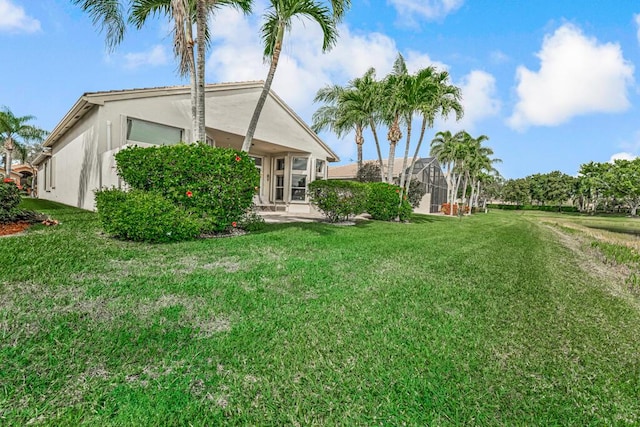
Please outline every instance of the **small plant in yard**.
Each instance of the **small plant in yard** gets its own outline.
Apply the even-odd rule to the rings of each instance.
[[[324,214],[328,221],[335,222],[343,220],[347,220],[351,217],[364,212],[367,198],[367,186],[362,183],[350,181],[334,180],[317,180],[309,183],[309,192],[311,203],[319,209]]]
[[[21,199],[20,191],[16,184],[12,181],[3,180],[0,184],[0,223],[9,223],[20,222],[33,224],[44,220],[46,216],[30,210],[20,209],[19,206]]]
[[[401,197],[402,189],[398,186],[386,183],[381,182],[377,183],[368,183],[368,195],[366,205],[366,212],[370,214],[373,219],[385,221],[392,221],[396,219],[403,221],[408,220],[412,212],[412,208],[406,196]]]

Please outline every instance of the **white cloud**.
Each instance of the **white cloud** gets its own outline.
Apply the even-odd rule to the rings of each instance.
[[[169,57],[164,46],[160,45],[155,45],[148,51],[144,52],[128,53],[124,55],[124,68],[134,69],[144,66],[159,66],[167,64],[169,61]]]
[[[321,50],[321,29],[313,23],[295,21],[291,32],[286,35],[282,52],[272,87],[274,91],[306,121],[310,122],[312,114],[319,106],[312,103],[318,89],[327,84],[346,84],[349,80],[363,75],[370,67],[375,67],[378,79],[382,78],[390,72],[398,53],[398,48],[394,40],[386,35],[378,32],[362,33],[341,25],[338,44],[330,51],[323,54]],[[262,61],[263,51],[258,29],[260,21],[255,15],[247,17],[229,8],[221,8],[212,22],[213,36],[211,53],[207,61],[207,80],[220,82],[258,80],[265,80],[269,66]],[[339,140],[329,133],[323,133],[323,138],[344,161],[355,157],[355,145],[351,134]],[[404,54],[410,73],[432,64],[442,70],[449,69],[446,64],[432,60],[426,53],[407,50]],[[483,91],[481,79],[473,77],[471,87],[476,90],[472,94]],[[367,144],[374,142],[367,140]]]
[[[637,156],[631,153],[625,152],[620,152],[612,155],[609,160],[609,163],[612,163],[616,160],[633,160],[638,157]]]
[[[41,30],[40,22],[38,20],[28,16],[23,8],[12,3],[12,0],[0,0],[0,31],[33,33]]]
[[[490,59],[492,63],[497,64],[502,64],[508,62],[509,62],[510,58],[509,56],[500,50],[495,50],[490,53]]]
[[[501,104],[500,100],[496,97],[496,80],[494,76],[486,72],[478,70],[474,70],[462,78],[461,82],[456,84],[461,90],[462,98],[462,102],[464,109],[464,116],[459,122],[455,122],[454,115],[450,116],[447,121],[447,127],[452,130],[463,130],[471,131],[475,128],[477,123],[487,118],[496,116],[500,113]]]
[[[415,24],[416,17],[420,17],[429,20],[435,20],[443,18],[447,15],[455,11],[462,6],[465,0],[388,0],[388,3],[392,5],[397,11],[400,19],[405,23],[410,25]]]
[[[324,85],[333,83],[344,84],[352,78],[363,75],[370,67],[375,67],[379,78],[389,73],[398,51],[394,40],[382,33],[355,33],[345,26],[341,26],[339,42],[332,50],[324,54],[321,51],[322,37],[320,28],[312,23],[296,21],[293,26],[292,31],[285,36],[285,41],[273,84],[273,90],[280,96],[305,119],[309,119],[316,106],[311,104],[317,90]],[[216,81],[232,81],[265,80],[269,65],[263,62],[263,49],[258,31],[259,21],[255,16],[246,17],[232,9],[220,9],[214,21],[213,46],[207,62],[208,74]]]
[[[537,55],[541,62],[539,71],[532,71],[523,66],[518,67],[516,76],[518,81],[517,92],[519,98],[513,114],[507,122],[514,129],[522,130],[532,125],[549,126],[560,125],[575,116],[593,113],[607,113],[625,111],[630,105],[627,95],[628,86],[632,84],[634,68],[632,64],[623,58],[620,46],[614,43],[600,43],[594,38],[586,37],[580,29],[570,24],[565,24],[552,35],[545,37],[541,50]]]
[[[635,14],[634,16],[634,20],[636,24],[637,30],[636,34],[638,42],[640,43],[640,14]]]

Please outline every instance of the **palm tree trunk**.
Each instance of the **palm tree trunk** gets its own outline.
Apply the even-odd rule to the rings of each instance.
[[[426,118],[423,117],[420,136],[415,150],[409,170],[411,171],[405,184],[405,188],[404,191],[406,195],[408,192],[412,178],[413,173],[413,169],[415,165],[418,156],[419,150],[423,141],[426,129]]]
[[[282,47],[282,43],[285,31],[285,23],[281,20],[278,25],[278,30],[270,66],[267,77],[264,84],[262,92],[259,98],[248,128],[242,147],[242,151],[247,152],[250,150],[251,145],[263,107],[265,103],[273,81]]]
[[[407,129],[406,142],[402,169],[400,181],[400,186],[404,191],[405,185],[406,180],[407,182],[407,168],[408,158],[410,147],[410,142],[412,127],[411,120],[410,116],[407,121]],[[402,201],[402,196],[401,199]]]
[[[393,184],[394,168],[395,154],[395,150],[397,142],[401,139],[402,135],[399,125],[399,118],[400,117],[396,116],[392,125],[388,133],[388,139],[390,143],[389,155],[387,169],[388,167],[388,176],[387,181],[389,184]]]
[[[12,155],[12,154],[14,147],[13,141],[11,137],[9,137],[5,142],[4,146],[6,153],[5,162],[5,166],[6,178],[11,178]]]
[[[197,107],[198,133],[197,137],[198,141],[206,142],[205,117],[205,58],[206,54],[205,33],[205,27],[207,24],[207,15],[206,0],[198,0],[196,16],[197,24],[197,49],[198,53],[197,64]]]
[[[372,117],[370,117],[370,126],[373,134],[378,156],[380,170],[381,172],[381,177],[384,182],[384,167],[382,155],[379,141],[376,128],[375,123]]]
[[[186,27],[187,33],[187,45],[189,61],[188,65],[190,77],[191,97],[192,126],[191,143],[196,142],[199,130],[198,101],[197,73],[195,59],[193,33],[192,29],[191,14],[187,14],[187,23]]]
[[[467,205],[467,200],[466,194],[468,185],[469,177],[469,171],[465,172],[465,176],[463,188],[463,192],[462,197],[463,205]],[[464,211],[461,213],[464,214]],[[460,210],[460,205],[459,208]]]
[[[355,134],[355,142],[357,146],[357,168],[358,174],[362,168],[363,164],[363,146],[364,142],[363,131],[361,124],[357,124]]]
[[[471,211],[473,207],[474,201],[476,184],[475,180],[472,179],[471,182],[471,193],[469,199],[469,211],[470,215],[472,213]]]

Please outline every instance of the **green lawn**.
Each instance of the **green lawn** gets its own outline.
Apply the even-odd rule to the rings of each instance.
[[[26,423],[120,425],[337,425],[637,425],[640,421],[640,312],[630,296],[612,292],[610,282],[582,271],[574,253],[559,242],[555,233],[535,216],[504,212],[480,214],[465,219],[417,216],[412,224],[365,222],[353,227],[312,224],[268,225],[264,231],[244,236],[164,245],[149,245],[117,241],[101,235],[94,214],[46,202],[27,201],[63,222],[57,227],[35,226],[27,235],[0,240],[0,424],[19,425]]]

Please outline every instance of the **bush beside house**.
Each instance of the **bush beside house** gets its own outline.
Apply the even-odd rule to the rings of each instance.
[[[309,193],[312,204],[325,215],[328,221],[332,222],[336,222],[349,219],[354,216],[362,213],[365,209],[368,191],[367,185],[359,182],[338,180],[317,180],[309,183]]]
[[[369,188],[366,206],[366,212],[370,214],[373,219],[387,221],[391,221],[398,218],[402,221],[406,220],[411,216],[412,208],[405,195],[401,199],[402,189],[398,186],[381,182],[367,184]]]
[[[216,148],[203,144],[180,144],[172,146],[128,147],[115,155],[118,174],[132,190],[128,192],[114,189],[96,191],[97,210],[105,231],[115,236],[127,239],[154,242],[183,240],[201,234],[221,232],[237,226],[240,222],[250,224],[245,219],[253,204],[253,196],[259,183],[259,173],[253,162],[246,153],[226,148]],[[145,208],[149,213],[145,215]]]

